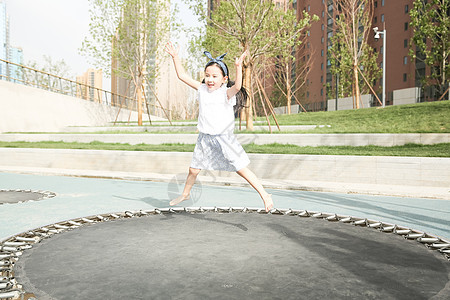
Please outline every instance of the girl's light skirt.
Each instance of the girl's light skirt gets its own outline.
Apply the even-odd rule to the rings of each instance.
[[[191,163],[191,168],[206,170],[222,170],[231,172],[235,172],[240,170],[247,166],[250,162],[250,161],[246,153],[238,141],[233,133],[228,134],[212,135],[201,133],[199,134]]]

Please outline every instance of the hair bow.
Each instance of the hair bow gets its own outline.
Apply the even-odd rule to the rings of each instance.
[[[216,58],[213,58],[210,52],[206,51],[204,51],[204,54],[211,60],[207,63],[213,62],[216,63],[221,67],[225,74],[225,76],[228,76],[228,71],[226,66],[222,61],[224,57],[225,57],[227,53],[221,55]]]

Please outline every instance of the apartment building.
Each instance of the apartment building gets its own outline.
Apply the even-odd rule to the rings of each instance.
[[[100,91],[103,87],[102,82],[102,70],[100,69],[96,70],[91,68],[81,75],[76,77],[76,82],[82,84],[77,84],[77,97],[80,98],[91,101],[102,103],[102,92]]]
[[[423,62],[417,62],[409,57],[410,43],[413,33],[409,25],[410,21],[409,13],[413,6],[414,0],[374,0],[374,13],[372,21],[372,27],[377,27],[381,30],[386,29],[386,62],[383,62],[383,38],[376,39],[371,35],[368,42],[373,49],[378,52],[377,64],[381,68],[386,65],[386,105],[394,104],[395,97],[400,105],[400,97],[406,98],[406,102],[426,101],[434,96],[430,93],[424,94],[420,88],[420,78],[425,75],[426,69]],[[307,46],[312,50],[306,55],[312,55],[312,69],[307,78],[307,90],[303,98],[310,110],[327,110],[327,99],[333,99],[337,96],[327,93],[326,85],[334,85],[336,78],[330,72],[331,63],[327,52],[334,29],[334,19],[336,15],[336,10],[330,0],[297,0],[297,14],[301,15],[302,11],[319,16],[320,20],[312,25],[307,41]],[[383,79],[382,78],[372,84],[381,100],[381,95]],[[374,98],[371,105],[378,105]]]

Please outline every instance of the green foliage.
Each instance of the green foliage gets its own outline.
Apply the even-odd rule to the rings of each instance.
[[[357,147],[347,146],[320,146],[314,147],[308,146],[304,147],[288,144],[279,144],[275,143],[265,145],[249,144],[243,145],[246,152],[250,153],[273,154],[289,154],[293,155],[297,154],[308,155],[351,155],[374,156],[404,156],[427,157],[450,157],[450,144],[446,143],[431,145],[407,144],[403,146],[384,147],[380,146],[361,146]],[[177,152],[193,152],[195,145],[190,144],[166,144],[156,145],[142,144],[134,145],[115,143],[103,143],[99,142],[83,143],[47,142],[0,142],[0,147],[9,148],[33,148],[56,149],[78,149],[101,150],[132,151],[154,151]]]
[[[156,53],[160,52],[163,44],[167,39],[170,28],[169,8],[167,1],[149,0],[90,0],[91,7],[90,11],[91,21],[89,28],[90,37],[85,38],[80,52],[91,59],[96,66],[103,69],[106,74],[110,74],[112,57],[117,61],[117,65],[113,66],[121,77],[128,78],[138,77],[142,80],[154,77],[157,70],[154,60]]]
[[[411,24],[413,31],[413,36],[410,41],[416,45],[416,49],[410,48],[410,56],[416,59],[424,61],[426,65],[430,67],[432,73],[422,78],[424,85],[435,85],[439,86],[441,94],[447,89],[450,76],[450,15],[450,1],[446,0],[431,0],[427,1],[419,0],[415,0],[413,9],[410,10]]]

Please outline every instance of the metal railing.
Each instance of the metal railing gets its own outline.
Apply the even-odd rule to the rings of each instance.
[[[127,109],[137,111],[138,105],[137,99],[108,91],[76,81],[65,78],[19,64],[14,63],[6,60],[0,59],[0,69],[6,70],[5,74],[0,73],[0,80],[4,80],[15,83],[21,84],[38,88],[53,92],[108,105]],[[145,105],[157,112],[164,108],[154,104],[143,103],[143,107],[145,112]]]

